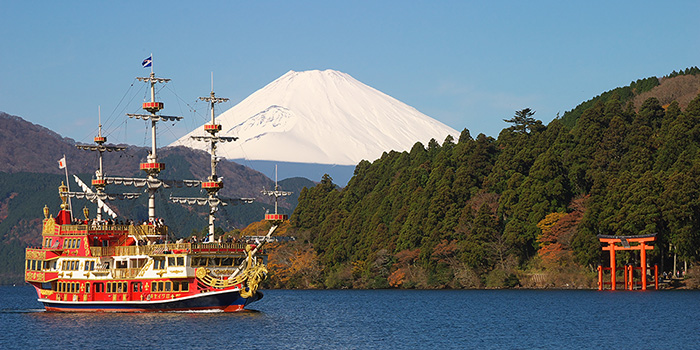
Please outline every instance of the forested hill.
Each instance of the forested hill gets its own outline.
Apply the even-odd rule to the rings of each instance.
[[[651,97],[656,97],[665,108],[673,101],[677,101],[683,110],[687,105],[700,91],[700,68],[695,66],[688,68],[674,71],[668,75],[661,78],[653,77],[638,80],[631,82],[629,86],[620,87],[607,91],[587,101],[583,102],[570,111],[565,112],[561,119],[564,125],[569,127],[573,127],[578,119],[585,110],[592,107],[597,103],[604,103],[614,97],[624,104],[631,100],[637,108],[646,100]]]
[[[458,140],[448,138],[441,144],[433,140],[428,145],[416,144],[408,153],[387,152],[373,163],[364,161],[357,166],[354,176],[343,190],[337,189],[328,177],[315,187],[302,191],[291,222],[298,235],[305,237],[313,247],[312,256],[323,269],[310,280],[281,276],[275,277],[319,287],[482,287],[533,286],[532,274],[547,274],[551,286],[592,287],[594,266],[603,261],[597,234],[626,235],[658,234],[656,248],[650,252],[650,263],[669,270],[675,252],[680,260],[697,261],[700,254],[700,97],[695,97],[683,111],[675,101],[664,108],[657,98],[649,98],[638,106],[621,102],[614,93],[605,103],[599,101],[582,112],[572,129],[556,118],[547,126],[535,119],[530,109],[518,110],[496,139],[479,134],[475,139],[465,129]],[[625,255],[632,263],[635,255]]]

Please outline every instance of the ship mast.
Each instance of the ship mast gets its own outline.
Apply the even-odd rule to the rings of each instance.
[[[95,145],[76,145],[77,148],[88,151],[98,151],[99,167],[95,174],[95,179],[92,180],[92,185],[96,188],[97,216],[96,215],[97,220],[102,220],[102,209],[104,208],[106,212],[114,217],[117,215],[101,200],[107,198],[107,194],[104,192],[106,185],[103,166],[103,153],[106,151],[113,152],[117,152],[126,150],[126,147],[120,146],[112,146],[104,145],[108,139],[102,136],[102,129],[100,108],[98,105],[98,134],[94,139]],[[80,182],[79,183],[90,198],[89,188]],[[78,181],[77,176],[75,181]]]
[[[291,195],[294,192],[285,191],[281,191],[278,185],[277,174],[277,165],[275,165],[275,187],[273,191],[268,191],[264,189],[261,192],[265,195],[269,196],[273,196],[275,200],[275,210],[274,214],[266,214],[266,220],[286,220],[288,215],[278,215],[278,198]]]
[[[151,114],[127,114],[128,117],[137,119],[150,120],[151,124],[151,140],[152,148],[145,163],[140,163],[140,169],[144,171],[148,175],[147,179],[149,184],[154,184],[159,183],[157,178],[159,173],[165,168],[165,164],[158,162],[157,154],[156,133],[156,123],[159,121],[179,121],[183,117],[175,116],[162,116],[155,113],[162,110],[164,106],[162,102],[155,102],[155,84],[160,83],[167,83],[171,79],[157,78],[152,71],[149,77],[136,77],[140,81],[145,82],[150,84],[150,89],[151,101],[143,103],[142,108]],[[156,216],[155,205],[155,194],[160,186],[148,186],[148,193],[149,197],[148,204],[148,210],[149,220],[153,220]]]
[[[255,199],[251,198],[242,198],[236,199],[222,198],[218,196],[218,192],[223,186],[223,179],[218,176],[216,171],[216,167],[219,160],[216,155],[216,144],[220,142],[231,142],[237,140],[238,137],[216,136],[222,129],[221,124],[216,124],[215,113],[215,104],[230,101],[226,98],[216,97],[213,87],[213,72],[212,75],[212,84],[210,96],[206,97],[199,97],[200,101],[208,102],[210,106],[211,124],[204,124],[204,130],[211,135],[199,136],[191,136],[192,139],[199,141],[204,141],[209,143],[209,151],[211,159],[211,173],[206,182],[202,180],[201,187],[208,192],[207,198],[195,198],[171,197],[172,201],[179,203],[209,205],[208,226],[208,242],[214,242],[215,216],[219,205],[226,205],[234,203],[250,203]]]

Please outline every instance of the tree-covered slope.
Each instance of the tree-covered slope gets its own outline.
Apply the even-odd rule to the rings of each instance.
[[[524,109],[508,120],[513,125],[502,131],[497,140],[481,135],[473,139],[465,129],[457,142],[449,138],[441,144],[432,140],[426,147],[418,142],[410,152],[386,153],[373,163],[361,162],[347,187],[338,190],[328,177],[315,187],[302,191],[291,223],[300,235],[306,234],[324,270],[316,282],[327,287],[383,287],[387,286],[450,287],[499,287],[525,283],[522,272],[528,269],[551,270],[575,265],[586,271],[602,261],[596,234],[621,235],[658,234],[657,248],[650,253],[650,262],[669,266],[674,252],[683,260],[696,261],[700,256],[700,183],[700,97],[694,98],[683,111],[675,102],[664,108],[656,98],[648,99],[639,107],[623,103],[614,93],[605,103],[598,101],[582,112],[573,128],[566,127],[562,120],[556,119],[546,126],[534,119],[532,110]]]

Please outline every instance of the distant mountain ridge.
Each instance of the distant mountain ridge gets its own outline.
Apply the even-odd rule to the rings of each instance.
[[[217,116],[217,122],[223,125],[222,135],[240,137],[237,142],[219,145],[220,154],[229,159],[243,159],[343,165],[355,165],[364,160],[376,160],[383,152],[408,150],[418,141],[427,144],[432,138],[441,142],[449,135],[456,139],[460,136],[457,131],[392,97],[362,83],[348,74],[332,70],[299,72],[290,71],[261,89],[255,92],[238,104]],[[203,149],[206,145],[191,141],[190,136],[204,134],[200,127],[171,144]]]
[[[62,137],[58,134],[44,127],[27,121],[19,117],[0,112],[0,172],[13,173],[23,172],[36,173],[63,174],[63,170],[58,168],[58,160],[66,155],[69,172],[77,174],[93,174],[97,166],[97,159],[94,152],[88,152],[75,148],[76,142],[72,139]],[[225,177],[225,186],[221,193],[228,196],[259,197],[259,192],[262,187],[269,187],[272,181],[261,173],[234,162],[221,162],[218,167],[219,175]],[[158,150],[159,159],[165,160],[166,168],[161,177],[166,179],[170,172],[185,170],[196,179],[206,178],[209,174],[209,155],[202,151],[183,147],[169,147]],[[138,166],[139,162],[146,159],[148,148],[129,146],[125,152],[104,152],[104,172],[110,176],[131,176],[142,177],[143,173]],[[168,158],[174,159],[169,164]]]

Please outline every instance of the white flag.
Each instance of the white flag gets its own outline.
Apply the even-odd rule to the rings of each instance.
[[[58,161],[59,165],[59,169],[64,169],[66,166],[66,161],[65,156]]]

